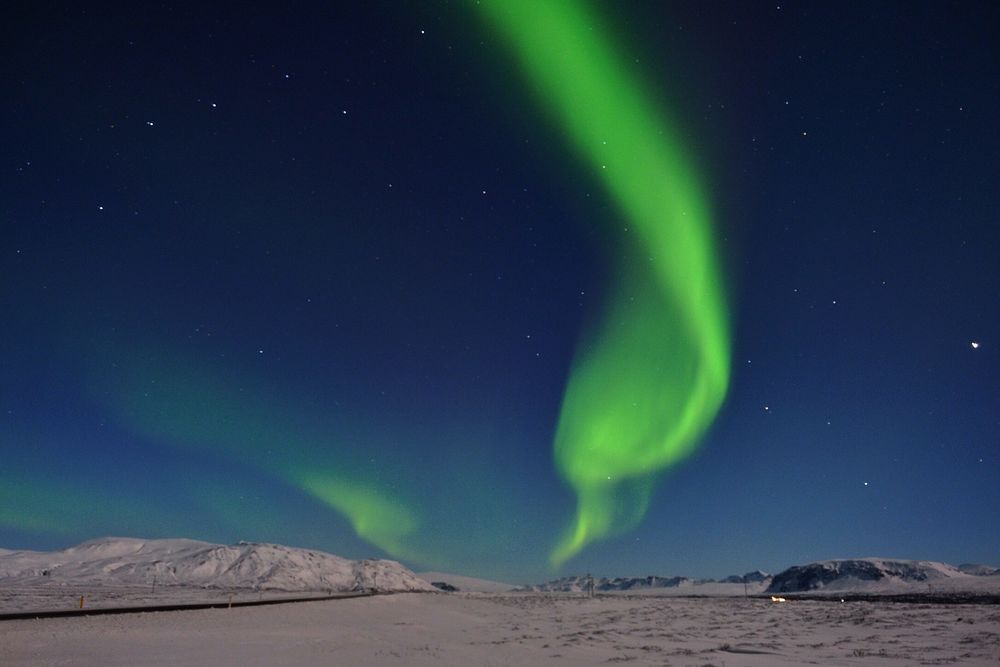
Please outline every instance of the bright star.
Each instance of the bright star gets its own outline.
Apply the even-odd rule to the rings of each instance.
[[[972,341],[970,344],[973,350],[974,349],[978,349],[979,347],[979,343],[976,341]]]

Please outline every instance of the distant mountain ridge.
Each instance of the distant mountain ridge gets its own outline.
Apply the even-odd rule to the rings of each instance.
[[[760,584],[769,580],[772,575],[758,570],[742,575],[732,575],[719,580],[711,579],[694,579],[682,576],[670,576],[649,575],[641,577],[593,577],[593,587],[596,592],[619,591],[636,591],[662,589],[674,589],[691,587],[696,590],[702,589],[709,584],[742,584],[747,583]],[[588,592],[591,579],[589,575],[572,575],[538,584],[521,586],[513,590],[519,591],[550,592]]]
[[[769,574],[760,570],[756,570],[742,575],[731,575],[719,580],[719,583],[760,583],[770,579],[772,575]]]
[[[547,592],[588,592],[591,580],[595,591],[619,591],[664,588],[674,588],[686,583],[694,583],[688,577],[663,577],[654,575],[643,577],[617,577],[613,578],[601,577],[590,577],[586,575],[564,577],[540,584],[520,587],[515,590],[522,591]]]
[[[960,571],[966,574],[977,576],[989,576],[1000,575],[1000,568],[979,564],[964,563],[957,566]]]
[[[665,594],[698,595],[742,595],[746,589],[745,584],[750,584],[750,593],[841,592],[853,591],[874,593],[935,592],[1000,592],[1000,569],[985,565],[965,564],[958,567],[939,562],[878,558],[861,558],[820,561],[790,567],[774,576],[758,570],[741,575],[732,575],[719,580],[656,576],[636,577],[593,577],[594,592],[629,591],[661,591]],[[588,575],[564,577],[540,584],[522,586],[515,590],[534,592],[588,592],[591,579]]]
[[[0,551],[0,583],[55,585],[61,583],[89,583],[115,585],[150,585],[232,589],[341,592],[358,590],[399,591],[433,591],[432,586],[395,561],[385,560],[354,561],[321,551],[295,548],[272,544],[243,542],[233,545],[223,545],[184,539],[102,538],[85,542],[65,550],[52,552]]]

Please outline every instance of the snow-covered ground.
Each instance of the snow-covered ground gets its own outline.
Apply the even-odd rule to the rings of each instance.
[[[770,586],[829,595],[836,591],[1000,593],[1000,578],[994,568],[884,559],[825,561],[795,567],[750,583],[698,582],[682,577],[620,577],[600,581],[604,591],[594,599],[578,592],[590,577],[569,577],[519,593],[499,593],[509,585],[432,571],[420,578],[393,560],[352,561],[327,553],[268,544],[244,543],[226,546],[188,540],[105,538],[57,552],[0,551],[0,611],[73,609],[84,595],[86,608],[310,596],[342,591],[397,591],[392,595],[258,607],[0,621],[0,665],[348,664],[353,665],[594,665],[621,662],[657,665],[829,665],[994,664],[1000,660],[1000,606],[874,602],[795,601],[779,603],[742,596],[765,593]],[[444,581],[470,593],[435,593],[428,581]]]
[[[461,666],[604,665],[621,661],[639,665],[839,665],[996,664],[1000,657],[1000,607],[993,605],[926,605],[922,604],[801,602],[775,603],[758,599],[722,598],[693,599],[642,595],[613,595],[588,598],[571,594],[405,594],[277,606],[0,622],[0,664],[7,666],[48,665],[166,665],[189,664],[248,665],[312,665],[316,664]]]

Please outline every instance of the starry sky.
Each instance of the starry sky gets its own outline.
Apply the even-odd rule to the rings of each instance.
[[[519,2],[288,3],[263,10],[234,4],[130,6],[33,3],[3,10],[0,127],[0,546],[51,550],[103,535],[268,541],[509,581],[538,581],[560,573],[718,576],[833,557],[877,556],[1000,564],[1000,299],[998,7],[993,3]]]

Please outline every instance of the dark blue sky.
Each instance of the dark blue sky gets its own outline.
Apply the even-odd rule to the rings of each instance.
[[[357,557],[391,554],[414,566],[518,580],[547,578],[546,556],[573,511],[573,496],[552,465],[552,438],[576,345],[607,297],[615,207],[536,104],[499,41],[466,3],[370,2],[328,8],[299,2],[269,9],[36,4],[2,13],[0,251],[0,546],[51,549],[104,534],[282,542]],[[824,558],[873,555],[998,564],[1000,499],[1000,251],[998,17],[994,3],[597,3],[605,25],[687,132],[714,208],[733,322],[732,378],[726,403],[695,456],[663,474],[645,519],[635,530],[587,548],[565,571],[715,576]],[[400,521],[419,515],[417,546],[397,549],[359,537],[356,524],[303,489],[301,470],[328,468],[348,490],[357,482],[388,490]]]

